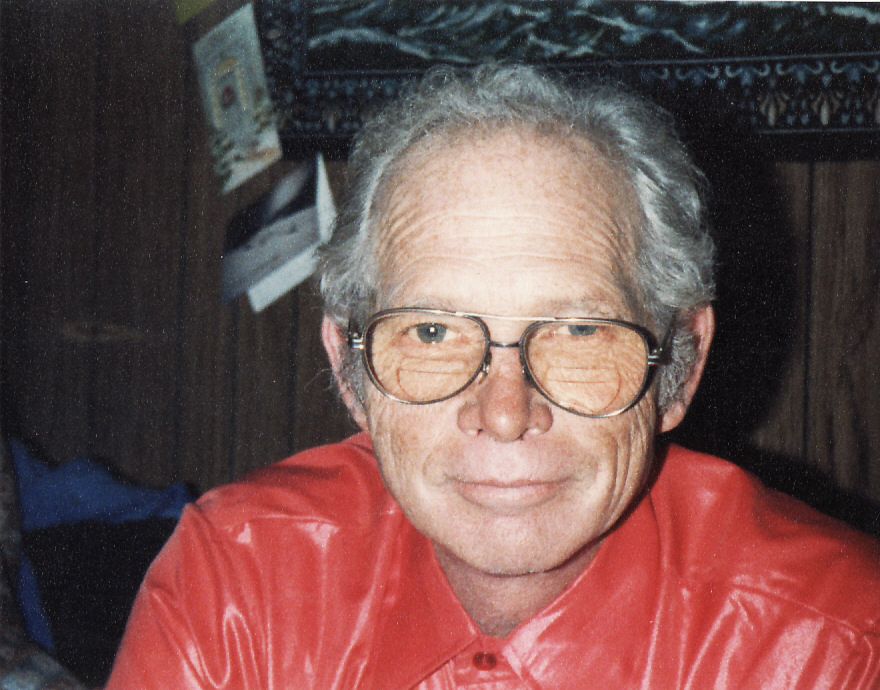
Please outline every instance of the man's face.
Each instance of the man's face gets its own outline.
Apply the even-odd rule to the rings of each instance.
[[[410,153],[379,210],[380,308],[425,307],[509,317],[582,316],[611,317],[650,326],[629,297],[627,274],[633,259],[634,197],[623,176],[604,163],[588,143],[563,145],[529,133],[504,130],[490,135],[464,137],[445,147],[427,145]],[[452,399],[425,405],[409,405],[387,398],[372,385],[366,385],[366,416],[384,481],[416,528],[429,537],[441,554],[487,574],[517,574],[551,570],[599,542],[640,492],[649,468],[656,425],[656,405],[653,393],[619,416],[603,419],[581,417],[552,405],[524,380],[516,348],[493,348],[490,372]],[[486,318],[494,342],[516,342],[527,324],[523,321]]]

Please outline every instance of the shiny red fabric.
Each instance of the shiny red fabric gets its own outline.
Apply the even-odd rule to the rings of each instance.
[[[545,609],[502,640],[482,635],[458,602],[441,572],[429,542],[412,528],[380,482],[368,437],[360,435],[342,444],[312,450],[256,473],[247,481],[215,490],[185,512],[177,531],[150,570],[138,596],[108,688],[139,689],[439,688],[716,688],[880,688],[880,550],[877,543],[763,486],[732,464],[676,447],[669,449],[652,490],[606,540],[585,573]]]

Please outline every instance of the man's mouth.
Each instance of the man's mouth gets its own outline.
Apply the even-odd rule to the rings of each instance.
[[[563,487],[564,481],[518,480],[511,481],[493,480],[467,480],[455,479],[455,491],[467,501],[485,508],[502,511],[516,511],[535,507],[553,498]]]

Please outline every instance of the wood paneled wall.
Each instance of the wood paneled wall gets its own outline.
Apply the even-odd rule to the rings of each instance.
[[[186,27],[176,26],[170,7],[151,1],[7,2],[3,6],[2,50],[2,407],[4,428],[57,462],[78,453],[103,458],[131,478],[154,486],[182,478],[203,490],[302,448],[346,435],[353,428],[336,400],[318,340],[319,306],[309,289],[303,287],[256,315],[244,299],[227,306],[220,301],[220,271],[226,221],[267,189],[289,164],[281,163],[229,195],[220,196],[207,150],[205,125],[188,59],[190,42],[241,2],[220,0]],[[770,480],[821,504],[844,490],[862,507],[880,499],[880,164],[874,159],[843,161],[772,161],[755,145],[745,154],[735,139],[725,151],[711,146],[702,155],[713,182],[720,249],[719,332],[705,384],[677,440],[737,458]]]
[[[880,164],[879,160],[778,162],[751,159],[713,169],[719,257],[718,331],[702,388],[676,440],[736,459],[776,486],[880,534],[880,343]]]
[[[221,260],[228,218],[262,193],[286,170],[283,162],[228,195],[220,196],[207,149],[205,123],[189,61],[190,42],[241,2],[217,2],[196,22],[179,27],[168,4],[150,0],[37,2],[6,3],[2,30],[4,147],[3,154],[3,412],[7,433],[19,435],[56,462],[80,453],[103,458],[129,477],[154,486],[181,478],[205,489],[303,447],[336,437],[350,429],[331,389],[330,378],[309,337],[315,333],[320,308],[306,289],[299,290],[255,316],[244,299],[227,306],[220,301]]]

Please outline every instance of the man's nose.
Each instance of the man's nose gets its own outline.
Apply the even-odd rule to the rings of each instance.
[[[461,429],[470,434],[484,433],[496,440],[506,442],[514,441],[530,434],[545,433],[552,425],[553,417],[549,404],[527,380],[522,368],[518,349],[493,348],[487,373],[470,387],[466,395],[466,400],[459,412],[458,424]]]

